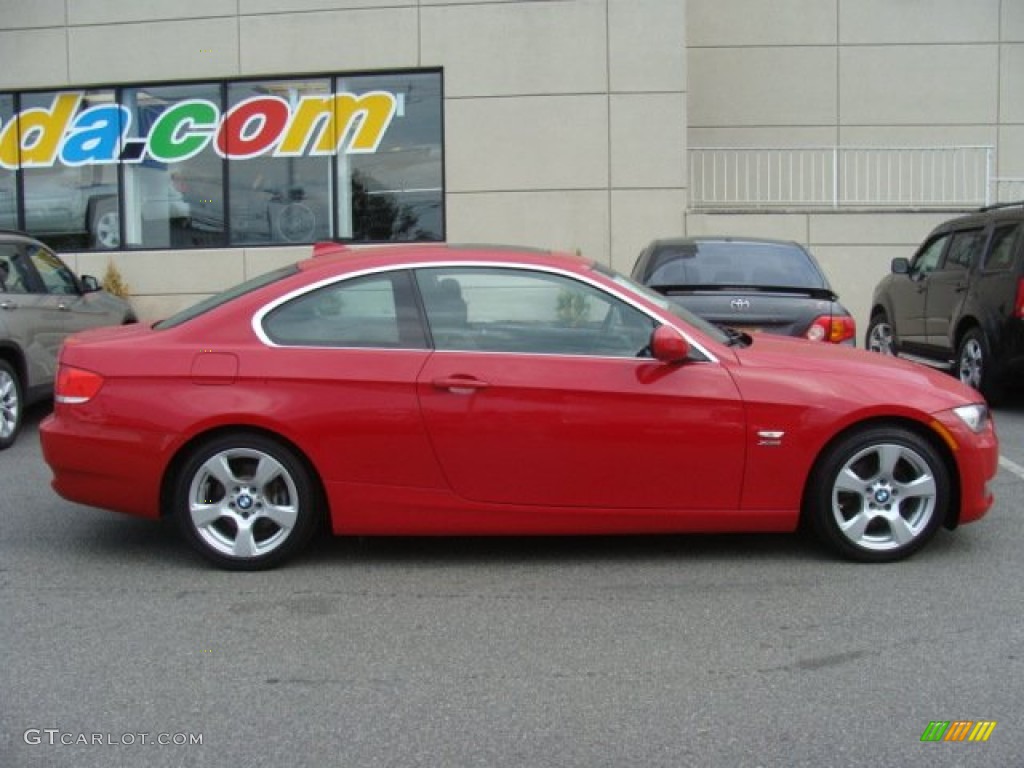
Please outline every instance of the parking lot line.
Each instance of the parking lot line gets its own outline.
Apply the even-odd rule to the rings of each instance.
[[[1003,456],[1000,456],[999,461],[999,465],[1021,479],[1024,479],[1024,467]]]

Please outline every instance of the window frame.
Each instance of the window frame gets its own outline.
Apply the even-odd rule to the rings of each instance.
[[[218,127],[231,107],[228,97],[229,87],[251,84],[271,84],[302,80],[323,80],[334,93],[369,93],[383,77],[400,81],[387,89],[396,96],[401,107],[394,119],[412,118],[408,130],[415,131],[416,121],[426,120],[424,148],[431,149],[431,177],[440,179],[437,189],[418,189],[416,164],[410,160],[406,167],[399,164],[398,179],[407,178],[405,186],[386,191],[395,193],[395,216],[409,216],[416,225],[410,234],[393,228],[387,236],[365,226],[354,229],[351,237],[340,234],[341,205],[348,205],[348,218],[357,217],[351,188],[342,190],[339,180],[339,156],[356,157],[361,154],[333,151],[327,159],[328,173],[325,178],[324,217],[329,237],[319,236],[319,223],[310,238],[291,240],[274,236],[273,224],[266,240],[234,238],[231,223],[231,172],[232,158],[222,157],[220,185],[224,222],[218,238],[182,235],[171,228],[168,243],[128,242],[133,232],[126,221],[127,177],[135,164],[118,159],[111,163],[97,162],[82,167],[112,165],[116,168],[116,208],[120,238],[117,247],[101,248],[90,233],[43,233],[26,227],[29,213],[25,201],[25,174],[33,167],[2,171],[14,175],[13,228],[30,234],[58,250],[98,252],[177,251],[240,247],[283,247],[308,244],[326,239],[345,243],[442,242],[447,238],[447,202],[444,69],[436,67],[401,67],[383,70],[327,71],[315,73],[269,73],[258,77],[206,78],[201,79],[51,87],[0,92],[16,115],[25,109],[24,102],[39,94],[52,100],[57,94],[110,92],[121,109],[132,109],[126,93],[165,88],[212,87],[217,89]],[[390,127],[382,136],[379,150],[363,152],[366,156],[387,150]],[[350,128],[346,148],[357,130],[360,121],[358,110]],[[411,95],[420,81],[418,99],[428,98],[419,109]],[[49,168],[72,168],[57,156]],[[283,195],[279,203],[288,211],[295,200]],[[288,156],[273,157],[268,148],[266,157],[284,163],[292,159]],[[305,145],[298,159],[313,159]],[[81,105],[68,122],[69,127],[84,110]],[[402,195],[413,195],[414,201],[407,206],[402,201]],[[423,203],[416,195],[432,195],[434,199]],[[321,117],[311,123],[314,137]],[[125,147],[139,140],[130,134]],[[0,130],[6,129],[12,121],[5,119]]]

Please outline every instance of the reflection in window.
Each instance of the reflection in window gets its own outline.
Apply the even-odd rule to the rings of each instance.
[[[1010,225],[997,228],[993,236],[989,255],[985,266],[986,270],[1002,270],[1012,267],[1018,236],[1024,234],[1024,225]]]
[[[563,276],[528,270],[452,267],[417,270],[417,279],[435,346],[441,350],[471,350],[512,353],[634,357],[646,354],[654,324],[652,319],[633,307],[595,287]]]
[[[18,216],[16,190],[16,171],[0,166],[0,228],[18,229]],[[15,112],[13,95],[7,94],[0,94],[0,130],[9,125]]]
[[[28,249],[29,257],[41,279],[46,292],[50,294],[67,295],[74,295],[78,293],[77,284],[73,274],[56,255],[44,249],[31,245]]]
[[[331,238],[331,156],[298,156],[275,157],[271,151],[260,155],[229,160],[230,240],[237,244],[310,242]],[[330,81],[326,79],[302,79],[230,84],[228,88],[229,110],[245,101],[268,97],[283,101],[292,114],[303,97],[330,96]],[[251,139],[255,142],[262,132],[272,128],[267,119],[255,117],[241,125],[240,140]],[[232,141],[234,132],[229,132],[225,147],[232,156],[244,151],[238,140]]]
[[[169,84],[101,90],[0,94],[0,136],[7,135],[0,176],[0,226],[24,229],[59,248],[82,249],[206,247],[239,244],[307,243],[330,238],[364,241],[439,240],[444,238],[442,119],[442,83],[439,71],[342,77],[286,77],[256,81]],[[9,126],[23,126],[19,137]]]
[[[75,110],[73,96],[53,92],[24,94],[21,99],[20,112],[23,123],[22,147],[35,147],[33,158],[24,148],[22,152],[24,195],[24,224],[27,231],[57,248],[89,248],[110,249],[120,247],[119,192],[116,164],[112,162],[66,165],[56,155],[54,142],[47,143],[40,140],[43,129],[26,120],[26,110],[74,110],[75,114],[91,107],[108,107],[115,111],[113,91],[86,91]],[[110,119],[114,112],[93,112],[97,120]],[[44,147],[54,146],[54,153],[43,152]],[[75,149],[95,149],[89,146]]]
[[[396,115],[375,152],[367,154],[338,154],[339,189],[349,189],[352,200],[339,199],[339,237],[365,241],[412,240],[442,240],[444,235],[443,206],[442,117],[441,78],[435,74],[412,74],[407,73],[338,79],[335,90],[362,94],[374,91],[394,93],[398,99]]]
[[[409,274],[403,271],[393,273],[356,278],[329,285],[295,299],[272,311],[264,321],[264,328],[269,338],[279,344],[293,346],[403,348],[410,349],[425,348],[426,342],[413,295]]]
[[[125,162],[124,187],[127,245],[160,248],[182,246],[215,246],[225,244],[223,173],[223,161],[208,140],[197,153],[189,144],[206,136],[203,119],[215,124],[220,110],[220,87],[213,83],[124,89],[121,103],[130,111],[129,139],[151,137],[151,149],[139,161]],[[180,114],[185,123],[171,119]]]

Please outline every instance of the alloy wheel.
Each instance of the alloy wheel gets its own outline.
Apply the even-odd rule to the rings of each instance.
[[[984,367],[984,351],[976,337],[970,336],[965,341],[961,349],[958,361],[958,376],[963,383],[977,390],[981,390]]]
[[[5,446],[12,442],[20,424],[22,405],[20,399],[20,391],[16,379],[5,364],[0,370],[0,445]]]
[[[927,530],[936,512],[939,493],[936,479],[927,459],[913,447],[895,443],[882,443],[868,446],[852,455],[843,465],[835,478],[832,491],[831,513],[841,535],[857,549],[878,552],[894,551],[908,547]]]
[[[199,539],[214,552],[244,560],[271,554],[285,543],[296,527],[300,508],[299,492],[294,477],[281,461],[261,450],[240,447],[220,451],[206,459],[193,474],[189,488],[187,515]]]

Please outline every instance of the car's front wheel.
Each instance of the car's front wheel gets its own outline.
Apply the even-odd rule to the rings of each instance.
[[[885,312],[877,312],[871,317],[865,338],[865,348],[871,351],[887,355],[894,355],[895,351],[892,328]]]
[[[14,368],[5,360],[0,360],[0,450],[8,448],[13,444],[20,430],[22,422],[24,405],[20,381]]]
[[[932,537],[945,519],[950,501],[950,480],[947,466],[935,448],[917,433],[900,426],[877,426],[856,431],[841,438],[827,450],[816,466],[809,484],[805,512],[814,530],[825,543],[846,557],[865,562],[888,562],[906,557],[918,550]]]
[[[200,554],[219,566],[233,570],[255,570],[272,567],[296,552],[308,542],[316,527],[318,494],[310,472],[301,458],[285,445],[266,436],[248,433],[238,433],[219,436],[200,445],[187,458],[177,476],[174,491],[174,514],[185,537]]]

